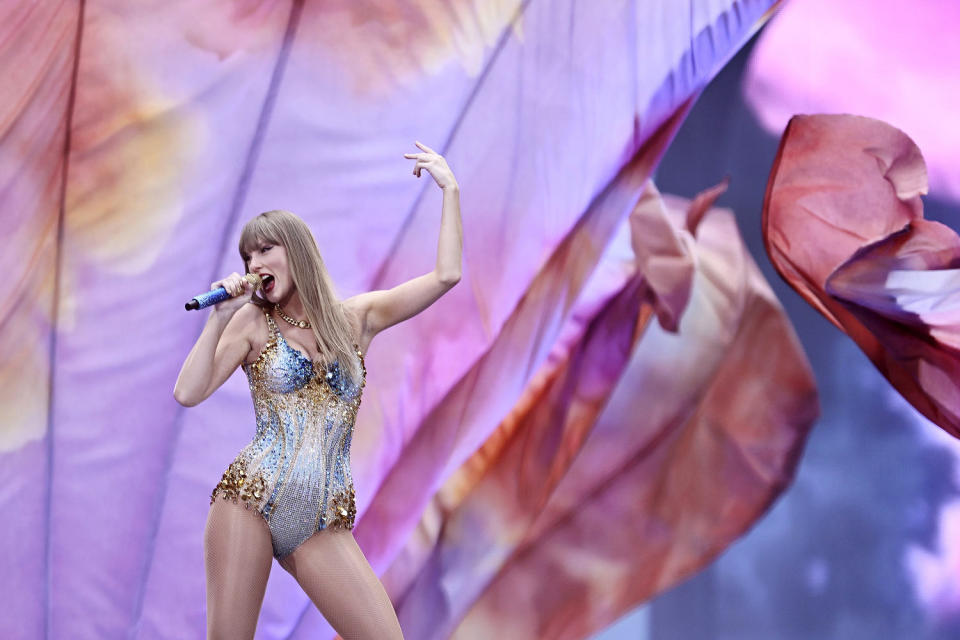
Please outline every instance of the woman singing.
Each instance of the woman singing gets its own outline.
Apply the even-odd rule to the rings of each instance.
[[[264,280],[259,292],[237,272],[213,283],[210,288],[224,287],[234,296],[213,307],[205,326],[180,371],[173,394],[183,406],[194,406],[210,396],[241,365],[247,376],[257,419],[254,439],[236,456],[213,491],[204,537],[208,638],[253,638],[273,556],[294,577],[343,640],[403,638],[397,616],[385,590],[352,535],[356,505],[350,465],[350,440],[365,381],[364,355],[376,334],[423,311],[460,280],[462,239],[458,183],[443,157],[419,142],[420,153],[403,154],[416,163],[412,172],[418,177],[425,168],[444,192],[436,267],[431,272],[387,290],[364,293],[339,301],[313,236],[303,220],[288,211],[268,211],[250,220],[241,231],[239,248],[246,272],[259,275]]]

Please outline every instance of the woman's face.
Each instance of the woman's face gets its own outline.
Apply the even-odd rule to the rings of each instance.
[[[249,272],[265,277],[269,275],[273,277],[260,290],[260,296],[272,303],[282,302],[288,298],[295,288],[289,272],[286,250],[284,246],[265,241],[258,243],[248,256],[247,261]]]

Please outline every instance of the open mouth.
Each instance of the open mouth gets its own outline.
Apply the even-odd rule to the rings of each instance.
[[[273,288],[275,283],[273,275],[264,275],[262,278],[261,290],[265,293],[270,292]]]

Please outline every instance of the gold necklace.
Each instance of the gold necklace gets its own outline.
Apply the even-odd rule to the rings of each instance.
[[[309,321],[303,320],[298,321],[286,315],[278,304],[276,307],[278,314],[283,320],[292,325],[298,327],[302,329],[308,329],[312,327]]]

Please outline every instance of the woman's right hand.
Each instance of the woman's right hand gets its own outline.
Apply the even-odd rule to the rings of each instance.
[[[231,315],[250,300],[254,289],[253,285],[246,281],[241,274],[235,272],[220,280],[211,283],[211,291],[222,286],[233,296],[213,306],[215,311],[225,313]]]

